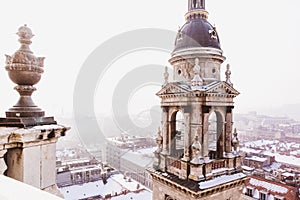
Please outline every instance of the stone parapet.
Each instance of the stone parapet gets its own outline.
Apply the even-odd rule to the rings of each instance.
[[[61,136],[65,136],[66,132],[71,128],[59,125],[45,125],[43,126],[37,126],[25,129],[26,128],[20,128],[0,127],[0,158],[3,158],[0,163],[0,172],[7,176],[31,185],[37,188],[42,189],[54,194],[60,194],[56,186],[56,142]]]

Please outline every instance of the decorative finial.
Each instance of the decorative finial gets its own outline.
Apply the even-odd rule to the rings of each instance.
[[[200,69],[201,69],[199,64],[199,60],[197,57],[195,60],[195,65],[193,70],[194,72],[194,77],[191,82],[192,84],[192,90],[200,90],[202,85],[203,85],[203,81],[201,77],[200,76]]]
[[[209,30],[209,33],[212,39],[217,39],[218,37],[217,36],[217,32],[215,24],[211,30]]]
[[[192,149],[194,157],[191,162],[194,164],[203,164],[204,161],[203,161],[201,153],[202,155],[202,146],[199,141],[199,137],[196,133],[195,139],[194,137],[194,142],[192,146]]]
[[[164,84],[165,86],[168,82],[169,75],[168,71],[168,67],[166,65],[164,75],[164,80],[165,80]]]
[[[162,145],[163,137],[162,137],[160,128],[159,126],[158,131],[157,135],[158,135],[156,139],[157,147],[157,148],[156,152],[159,153],[162,151]]]
[[[186,19],[191,19],[192,17],[200,17],[206,19],[207,19],[208,15],[208,13],[205,9],[205,0],[189,0],[188,13],[186,15]],[[194,13],[194,16],[193,15]]]
[[[234,136],[232,140],[232,145],[234,149],[234,153],[236,154],[237,153],[237,149],[239,145],[239,140],[237,136],[238,136],[237,130],[235,127],[233,135]]]
[[[12,56],[6,55],[6,67],[5,67],[8,72],[9,78],[17,85],[14,89],[18,92],[20,96],[19,100],[16,105],[9,109],[6,113],[6,118],[0,120],[0,124],[5,125],[5,122],[11,126],[15,125],[18,126],[23,126],[25,127],[30,125],[45,124],[56,124],[53,118],[48,118],[44,117],[44,111],[43,111],[35,105],[31,97],[32,93],[37,89],[33,86],[40,81],[42,73],[44,72],[43,68],[44,64],[44,57],[36,57],[30,49],[29,46],[32,42],[31,39],[34,35],[29,27],[25,24],[19,28],[17,33],[21,46]],[[22,120],[22,118],[26,118],[26,120]]]
[[[231,86],[233,86],[233,84],[230,79],[231,75],[230,65],[228,63],[227,65],[227,69],[225,73],[226,77],[226,83],[230,85]]]

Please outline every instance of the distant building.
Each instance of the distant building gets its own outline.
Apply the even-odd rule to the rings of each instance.
[[[122,135],[122,137],[108,138],[106,148],[106,160],[107,164],[119,171],[121,173],[139,182],[143,185],[152,190],[152,178],[150,174],[145,170],[152,165],[154,158],[153,154],[154,150],[155,142],[153,138],[141,137],[134,137],[126,135]]]
[[[151,174],[147,171],[146,170],[147,168],[152,167],[152,165],[154,161],[154,157],[153,152],[156,150],[153,148],[149,148],[145,149],[142,149],[134,151],[131,150],[122,155],[120,159],[120,167],[119,171],[123,174],[137,181],[148,188],[152,190],[152,179]]]
[[[295,187],[292,187],[287,185],[272,181],[257,177],[252,176],[249,180],[247,180],[244,187],[243,188],[243,194],[246,196],[242,199],[246,199],[250,200],[252,199],[267,200],[296,200],[300,199],[299,196],[299,189]]]
[[[263,157],[251,156],[253,157],[245,157],[243,161],[244,165],[248,166],[249,167],[260,168],[270,165],[270,159]]]

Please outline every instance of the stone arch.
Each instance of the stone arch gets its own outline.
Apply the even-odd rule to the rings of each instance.
[[[184,140],[185,126],[184,111],[182,108],[178,107],[170,110],[169,121],[169,127],[170,149],[170,154],[175,157],[182,157],[184,152]]]
[[[209,117],[208,122],[209,123],[208,128],[207,140],[208,144],[207,145],[209,153],[209,157],[212,159],[222,158],[223,157],[225,141],[224,140],[224,131],[225,117],[224,110],[218,107],[213,107],[209,113]]]

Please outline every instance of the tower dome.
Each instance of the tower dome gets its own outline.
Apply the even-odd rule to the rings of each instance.
[[[188,12],[185,17],[187,22],[179,29],[175,42],[175,46],[174,51],[175,51],[187,48],[200,47],[208,47],[220,49],[220,43],[218,35],[214,26],[213,26],[207,21],[208,13],[205,9],[205,0],[189,0],[189,4]]]
[[[185,16],[186,22],[179,30],[175,42],[175,46],[169,61],[172,66],[174,71],[173,78],[176,81],[180,82],[191,83],[195,74],[193,68],[196,64],[195,61],[198,60],[198,64],[200,67],[199,77],[203,80],[203,85],[209,84],[215,81],[220,81],[220,68],[225,59],[223,52],[220,46],[220,42],[216,27],[210,24],[207,19],[208,17],[208,13],[205,9],[205,0],[188,0],[188,11]]]
[[[175,43],[175,46],[174,51],[175,51],[187,48],[200,47],[208,47],[220,49],[220,43],[219,38],[216,31],[216,28],[209,23],[206,19],[201,17],[202,16],[198,16],[196,17],[188,20],[182,27],[178,32]]]

